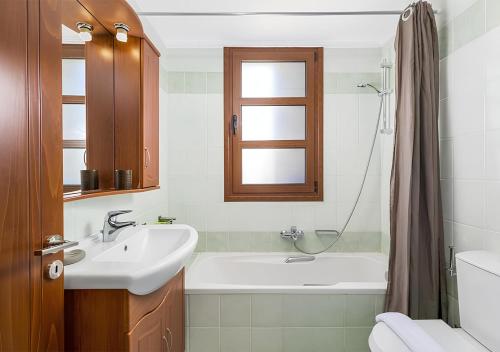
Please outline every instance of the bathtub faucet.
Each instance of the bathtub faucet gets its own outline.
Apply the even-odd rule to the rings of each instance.
[[[296,241],[304,237],[304,231],[302,230],[297,229],[297,227],[296,226],[292,226],[290,230],[285,230],[281,231],[281,238],[284,239]]]
[[[314,261],[315,260],[315,256],[292,256],[285,259],[285,263],[289,263],[304,262]]]

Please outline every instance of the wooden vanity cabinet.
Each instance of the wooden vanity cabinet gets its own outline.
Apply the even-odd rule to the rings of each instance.
[[[148,295],[141,296],[132,294],[126,290],[65,290],[66,341],[65,346],[67,351],[125,351],[144,352],[149,351],[176,352],[184,352],[184,271],[182,270],[164,286]]]

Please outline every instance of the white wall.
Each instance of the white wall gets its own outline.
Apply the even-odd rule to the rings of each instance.
[[[500,3],[496,0],[461,0],[456,2],[448,1],[449,22],[441,29],[440,36],[441,43],[440,132],[441,182],[442,188],[446,254],[449,245],[454,245],[457,252],[479,249],[483,249],[500,253],[500,75]],[[459,324],[456,280],[449,279],[449,285],[451,324]]]
[[[222,87],[223,49],[169,49],[166,54],[166,69],[169,75],[169,93],[167,97],[168,140],[168,183],[169,187],[168,200],[170,214],[177,217],[179,221],[194,225],[201,232],[277,231],[296,225],[307,230],[339,227],[345,220],[360,182],[378,112],[378,97],[374,94],[357,94],[367,92],[355,89],[355,84],[364,78],[365,73],[371,73],[368,78],[378,77],[380,71],[381,49],[325,49],[324,147],[325,183],[325,202],[262,202],[224,203],[223,198],[223,100]],[[349,231],[380,232],[380,149],[378,141],[365,191]]]

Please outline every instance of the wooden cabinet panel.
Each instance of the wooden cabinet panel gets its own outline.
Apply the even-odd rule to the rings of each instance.
[[[87,167],[90,169],[95,169],[99,171],[99,187],[102,189],[110,189],[114,187],[114,112],[113,95],[114,91],[113,60],[113,37],[108,33],[94,33],[91,41],[86,43],[85,47],[86,53],[86,88],[87,122],[86,128],[87,134]]]
[[[143,39],[141,41],[141,51],[142,57],[141,61],[142,71],[142,105],[143,127],[143,133],[142,137],[143,143],[143,157],[142,161],[143,175],[142,185],[144,188],[157,186],[159,183],[159,57],[147,41]]]
[[[120,169],[133,169],[133,188],[144,188],[155,187],[159,185],[159,57],[157,52],[146,39],[129,36],[126,45],[115,40],[114,62],[115,72],[115,168]]]
[[[164,312],[165,312],[163,304],[162,305],[142,319],[136,327],[128,334],[129,344],[129,351],[134,352],[164,351],[166,340],[163,327],[164,325]]]
[[[126,44],[114,39],[115,105],[115,169],[131,169],[133,172],[133,188],[141,188],[141,153],[142,153],[140,133],[142,129],[141,122],[141,110],[140,106],[141,96],[140,92],[141,86],[141,79],[140,38],[129,36]]]

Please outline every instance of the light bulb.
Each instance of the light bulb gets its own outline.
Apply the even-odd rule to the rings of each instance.
[[[79,36],[82,41],[87,42],[88,42],[92,40],[92,34],[93,26],[89,24],[81,22],[77,22],[77,27],[79,31]]]
[[[121,42],[127,42],[128,36],[127,34],[129,30],[129,28],[126,24],[122,23],[115,23],[116,33],[116,39]]]

